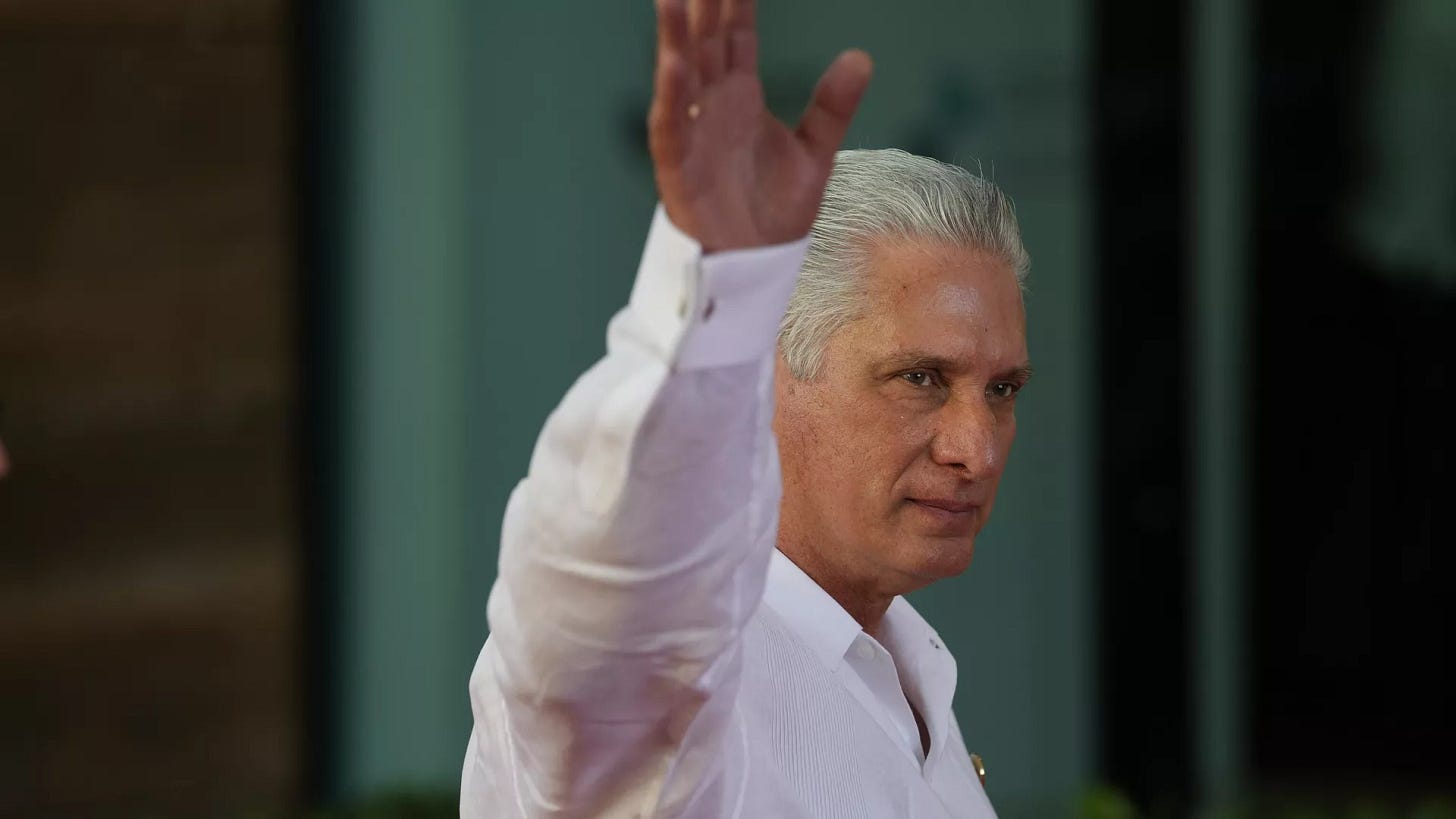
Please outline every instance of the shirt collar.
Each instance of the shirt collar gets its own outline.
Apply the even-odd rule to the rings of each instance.
[[[931,736],[932,756],[940,753],[953,722],[951,707],[957,680],[956,663],[935,631],[904,597],[895,597],[881,622],[881,644],[890,652],[907,695],[919,704]],[[829,670],[837,672],[855,641],[864,633],[858,622],[797,565],[776,549],[772,552],[763,600],[814,653]]]
[[[903,687],[909,697],[919,705],[931,737],[932,756],[943,745],[954,721],[950,713],[957,681],[957,664],[937,633],[902,596],[893,600],[882,621],[881,642],[895,659]]]
[[[763,598],[830,669],[836,669],[855,640],[863,631],[859,623],[810,577],[778,549],[773,549]],[[895,597],[881,622],[880,641],[900,662],[917,661],[929,654],[946,653],[938,635],[904,597]]]
[[[843,661],[845,654],[862,631],[859,623],[810,577],[779,550],[773,549],[764,594],[764,602],[772,608],[829,669],[836,670]]]
[[[889,606],[881,622],[880,641],[900,663],[914,659],[918,661],[924,657],[946,652],[938,634],[904,597],[895,597]]]

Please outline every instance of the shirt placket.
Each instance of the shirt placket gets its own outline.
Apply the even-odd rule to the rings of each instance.
[[[846,653],[846,662],[860,684],[851,688],[874,719],[920,770],[924,763],[918,728],[908,702],[905,697],[893,659],[890,654],[869,635],[858,635]]]

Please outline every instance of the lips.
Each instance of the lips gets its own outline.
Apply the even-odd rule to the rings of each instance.
[[[917,527],[921,533],[939,537],[961,538],[974,535],[982,522],[982,506],[978,503],[951,498],[914,497],[906,499],[910,508],[916,510]]]
[[[972,502],[938,498],[908,498],[912,502],[933,509],[954,514],[962,514],[972,512],[979,508],[980,504]]]

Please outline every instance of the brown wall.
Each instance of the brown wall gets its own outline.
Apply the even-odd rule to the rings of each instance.
[[[298,787],[299,747],[296,517],[289,424],[293,412],[286,11],[281,0],[83,2],[79,0],[0,0],[0,430],[15,466],[0,488],[0,816],[233,815],[234,808],[287,805]]]

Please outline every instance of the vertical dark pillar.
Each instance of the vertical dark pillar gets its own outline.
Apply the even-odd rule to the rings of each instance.
[[[1192,775],[1190,568],[1192,557],[1188,368],[1191,346],[1187,293],[1190,287],[1188,165],[1190,75],[1186,0],[1102,0],[1094,5],[1093,154],[1099,346],[1097,492],[1100,518],[1097,591],[1100,615],[1098,716],[1102,775],[1154,816],[1180,815],[1186,808]]]
[[[338,793],[337,742],[340,713],[337,644],[339,600],[336,566],[340,549],[341,382],[343,333],[341,304],[343,228],[340,203],[344,198],[345,95],[342,71],[347,62],[348,3],[329,0],[294,3],[292,15],[292,71],[294,96],[295,246],[298,273],[299,419],[297,430],[302,543],[303,593],[299,612],[303,713],[302,798],[311,807],[330,802]]]
[[[1456,526],[1451,513],[1456,445],[1456,287],[1420,227],[1456,198],[1447,160],[1454,148],[1437,123],[1450,121],[1450,81],[1440,72],[1456,45],[1436,5],[1389,3],[1335,4],[1316,16],[1279,2],[1258,6],[1254,214],[1255,347],[1252,572],[1251,764],[1258,787],[1309,793],[1312,801],[1451,792],[1456,779],[1456,614],[1451,591],[1456,569]],[[1443,238],[1456,235],[1456,222],[1447,222]]]

